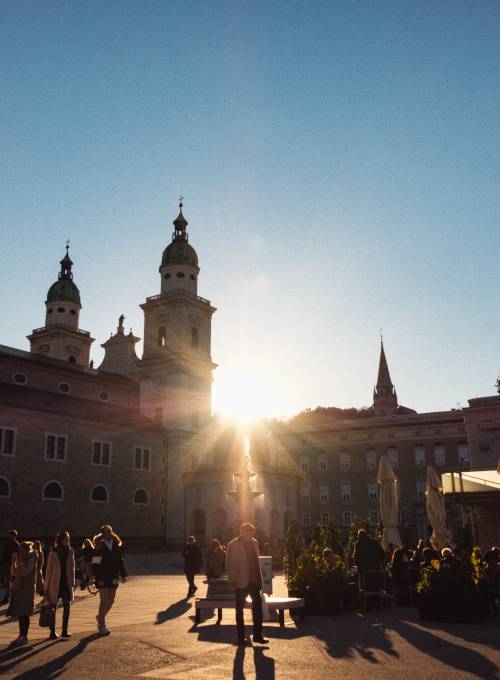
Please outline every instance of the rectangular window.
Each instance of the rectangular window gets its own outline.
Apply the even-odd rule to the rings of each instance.
[[[303,513],[303,526],[306,527],[310,527],[311,525],[311,516],[309,512],[305,512],[307,513]]]
[[[92,450],[92,464],[98,466],[104,466],[109,467],[111,464],[111,443],[102,441],[93,441]]]
[[[444,466],[446,461],[445,451],[445,447],[442,445],[435,445],[434,448],[434,456],[435,464],[438,466]]]
[[[370,525],[374,526],[378,526],[379,522],[379,514],[377,510],[370,510],[369,515],[369,519]]]
[[[201,501],[201,497],[202,493],[201,487],[196,487],[195,490],[195,498],[197,502]]]
[[[329,513],[327,512],[322,512],[321,515],[321,525],[323,526],[327,526],[329,522]]]
[[[347,527],[351,526],[352,521],[351,512],[349,511],[344,511],[342,514],[343,524],[346,528]]]
[[[309,458],[306,456],[302,456],[300,462],[302,471],[304,472],[308,472],[309,470]]]
[[[416,446],[414,451],[415,455],[415,463],[416,467],[424,467],[425,465],[426,460],[425,449],[423,446]]]
[[[388,451],[388,458],[390,465],[394,468],[398,467],[398,450],[394,448],[390,448]]]
[[[14,455],[15,451],[15,444],[16,436],[15,438],[16,431],[12,428],[0,428],[0,453],[4,455]]]
[[[341,452],[339,460],[340,464],[340,469],[343,471],[348,471],[350,468],[350,458],[349,454],[345,452]]]
[[[134,450],[134,470],[141,470],[150,471],[151,467],[151,449],[144,447],[136,446]]]
[[[420,479],[416,481],[417,489],[417,497],[420,499],[425,498],[425,494],[426,484],[425,480],[421,479]]]
[[[303,487],[301,493],[302,501],[305,502],[309,502],[310,500],[310,487]]]
[[[341,497],[342,501],[349,502],[351,501],[351,485],[349,484],[345,484],[341,485]]]
[[[469,451],[467,443],[459,443],[457,446],[457,452],[458,460],[460,465],[469,465]]]
[[[62,462],[66,461],[68,436],[64,435],[48,434],[46,434],[45,451],[45,460],[58,461]]]
[[[321,472],[327,472],[328,467],[328,463],[326,455],[322,454],[319,458],[319,468]]]
[[[377,501],[378,499],[378,484],[374,483],[370,483],[369,485],[368,483],[368,496],[370,501]]]
[[[375,451],[368,451],[366,455],[367,467],[368,471],[374,471],[376,468],[377,461],[376,460],[376,455]]]
[[[325,485],[321,486],[320,487],[320,502],[323,503],[328,503],[329,499],[329,487]]]

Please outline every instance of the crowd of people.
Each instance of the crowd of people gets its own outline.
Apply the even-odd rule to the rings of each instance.
[[[106,625],[106,616],[113,605],[119,581],[125,582],[127,577],[122,555],[122,541],[109,525],[104,525],[98,534],[85,540],[77,553],[71,545],[70,534],[65,530],[57,534],[46,558],[41,541],[20,540],[17,530],[10,530],[0,561],[0,579],[5,591],[3,600],[0,604],[8,604],[6,615],[18,617],[19,635],[12,643],[13,647],[27,644],[30,625],[30,617],[34,614],[36,593],[42,596],[41,608],[46,609],[50,639],[57,639],[56,624],[57,605],[61,602],[63,608],[61,634],[63,638],[71,637],[69,630],[70,613],[75,591],[77,564],[80,571],[82,589],[92,576],[99,593],[99,605],[96,617],[98,634],[105,636],[111,633]]]
[[[405,546],[399,547],[389,546],[388,552],[384,551],[381,543],[367,533],[364,529],[360,529],[354,551],[353,560],[358,572],[360,586],[365,587],[365,574],[385,570],[389,578],[388,584],[394,593],[397,603],[403,605],[410,604],[409,597],[422,577],[424,570],[434,565],[457,577],[465,570],[470,559],[469,553],[458,547],[445,547],[438,552],[430,543],[420,539],[414,549]],[[477,548],[478,575],[481,591],[492,610],[493,614],[497,615],[496,606],[496,599],[500,594],[500,548],[494,546],[482,556]]]

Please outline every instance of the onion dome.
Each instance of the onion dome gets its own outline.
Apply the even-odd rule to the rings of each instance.
[[[73,281],[72,267],[73,263],[69,256],[69,244],[66,247],[66,254],[60,262],[61,268],[58,275],[58,279],[48,290],[46,302],[66,301],[76,304],[81,308],[80,294],[79,289]]]
[[[182,212],[183,203],[181,198],[179,205],[179,214],[173,223],[175,229],[172,237],[172,241],[164,250],[161,263],[161,267],[171,265],[186,265],[198,268],[198,258],[195,250],[188,242],[188,235],[186,229],[188,222],[185,218]]]

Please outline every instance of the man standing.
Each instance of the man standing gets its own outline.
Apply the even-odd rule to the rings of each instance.
[[[243,610],[246,597],[250,595],[252,602],[253,641],[264,645],[270,641],[262,636],[262,603],[261,598],[262,576],[260,567],[258,543],[254,537],[256,528],[249,522],[241,524],[239,536],[228,543],[226,559],[226,570],[229,580],[235,583],[236,589],[236,608],[237,644],[241,646],[248,644],[245,637],[245,631]]]
[[[195,575],[200,572],[202,564],[202,555],[200,547],[196,544],[196,540],[194,536],[189,536],[183,550],[182,555],[184,559],[184,570],[188,583],[188,589],[187,598],[190,598],[194,594],[197,589],[194,582]]]

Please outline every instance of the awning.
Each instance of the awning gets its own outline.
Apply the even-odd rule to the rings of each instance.
[[[480,470],[478,471],[446,472],[442,474],[443,493],[469,493],[500,492],[500,476],[496,470]]]

